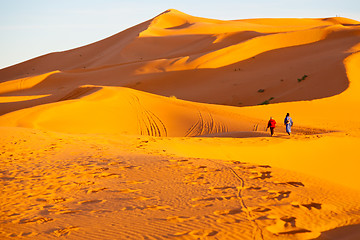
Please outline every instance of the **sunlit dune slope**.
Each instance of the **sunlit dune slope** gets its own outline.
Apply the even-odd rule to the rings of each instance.
[[[155,136],[194,136],[231,131],[252,131],[256,123],[256,119],[251,119],[215,105],[214,106],[184,101],[173,98],[163,97],[126,88],[116,87],[82,86],[56,103],[42,105],[7,114],[0,118],[0,125],[34,128],[70,133],[90,133],[113,134],[137,134]]]
[[[225,21],[194,17],[175,10],[169,10],[154,18],[101,41],[82,47],[64,52],[52,53],[0,70],[0,96],[5,96],[0,110],[0,114],[41,104],[55,102],[83,85],[92,85],[126,87],[165,96],[175,96],[181,99],[200,102],[239,106],[257,105],[267,101],[271,103],[317,99],[332,96],[343,92],[348,86],[348,80],[343,60],[354,52],[353,47],[359,42],[360,30],[359,22],[344,18],[312,19],[255,19],[231,21]],[[17,102],[11,102],[8,97],[17,97]],[[25,96],[21,102],[20,96]]]

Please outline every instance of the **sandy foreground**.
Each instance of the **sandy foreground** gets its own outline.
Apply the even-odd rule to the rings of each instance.
[[[195,17],[173,10],[168,10],[154,18],[101,41],[69,51],[49,54],[0,70],[0,235],[0,239],[287,239],[360,239],[360,179],[359,175],[360,117],[360,22],[344,18],[310,19],[256,19],[225,21]],[[292,136],[287,136],[282,122],[288,111],[294,121]],[[274,137],[270,137],[265,125],[271,115],[277,122]]]

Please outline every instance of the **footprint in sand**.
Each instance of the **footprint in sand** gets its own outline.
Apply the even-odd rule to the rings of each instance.
[[[165,205],[164,206],[158,205],[152,205],[148,206],[128,206],[121,209],[121,210],[125,211],[126,209],[126,211],[133,210],[162,210],[162,211],[164,210],[171,209],[171,206]]]
[[[87,194],[96,193],[107,189],[109,188],[104,187],[102,188],[100,188],[90,189],[86,191]]]
[[[54,203],[59,203],[67,201],[66,200],[66,198],[56,198],[52,200]]]
[[[182,163],[186,162],[186,163],[190,161],[186,159],[169,159],[171,160],[166,160],[170,162]]]
[[[237,160],[234,161],[229,161],[225,163],[232,164],[245,164]]]
[[[212,192],[224,191],[223,192],[227,190],[236,190],[236,187],[228,186],[221,186],[219,187],[209,187],[209,190]]]
[[[111,162],[107,164],[111,166],[116,165],[124,164],[127,162],[121,161],[114,161],[116,162]]]
[[[243,220],[237,218],[233,216],[222,216],[217,219],[216,220],[217,223],[222,224],[234,224],[239,223]]]
[[[22,232],[18,234],[14,233],[11,233],[6,236],[9,237],[14,238],[17,237],[33,237],[39,234],[35,233],[36,232]]]
[[[243,169],[255,169],[258,167],[256,166],[242,166],[244,167],[240,167]],[[235,169],[239,169],[241,168],[239,167]],[[254,172],[255,172],[255,171],[254,170]]]
[[[292,191],[280,191],[274,190],[270,190],[267,192],[271,195],[261,197],[264,199],[272,199],[279,200],[279,201],[285,198],[288,198],[291,192]]]
[[[273,177],[271,175],[271,171],[254,171],[251,173],[258,175],[256,176],[252,176],[249,178],[254,179],[265,179]]]
[[[84,186],[93,185],[96,183],[92,181],[87,181],[85,182],[74,182],[75,184],[79,186]]]
[[[42,223],[40,224],[44,223],[49,222],[54,220],[52,218],[36,217],[37,218],[27,219],[23,219],[19,221],[20,224],[35,223]]]
[[[269,165],[258,165],[258,167],[263,168],[271,168],[271,166]]]
[[[125,211],[129,211],[138,209],[143,210],[143,208],[142,207],[130,206],[126,206],[128,207],[124,207],[120,210]]]
[[[154,199],[158,199],[158,197],[147,197],[142,196],[133,198],[135,200],[141,201],[145,201]]]
[[[289,185],[295,187],[304,187],[305,185],[301,182],[290,181],[288,182],[279,182],[275,181],[274,183],[284,185]]]
[[[132,169],[136,170],[141,168],[141,166],[127,165],[129,166],[120,166],[119,169],[121,170],[125,170],[129,169],[134,170]]]
[[[321,210],[319,209],[323,208],[321,206],[323,205],[319,203],[315,203],[313,202],[309,204],[304,204],[300,205],[310,210],[313,208]]]
[[[86,201],[82,201],[78,202],[78,204],[85,205],[89,204],[93,204],[105,202],[105,200],[84,200]]]
[[[226,195],[224,196],[219,197],[216,199],[220,200],[220,198],[223,200],[238,200],[238,196],[236,195]]]
[[[191,201],[212,201],[219,200],[217,201],[230,200],[236,200],[239,198],[235,195],[228,195],[226,196],[221,196],[213,197],[197,198],[192,198]]]
[[[184,236],[184,237],[188,235],[197,239],[202,239],[208,237],[214,236],[218,234],[219,232],[215,230],[199,229],[201,230],[197,230],[182,232],[178,232],[172,235],[175,237],[179,237]]]
[[[242,213],[242,208],[234,208],[236,209],[222,210],[212,212],[215,214],[213,215],[223,215],[221,216],[228,215],[233,215],[237,214]]]
[[[170,222],[171,222],[179,223],[189,221],[195,219],[195,217],[178,216],[177,216],[169,216],[171,217],[167,217],[166,220]]]
[[[207,166],[199,166],[196,168],[201,169],[207,170]]]
[[[198,172],[200,173],[193,173],[185,177],[184,183],[188,184],[197,185],[202,185],[211,184],[205,179],[206,173],[202,172]]]
[[[95,169],[95,171],[105,171],[109,169],[108,167],[102,167]]]
[[[204,179],[204,173],[196,173],[198,174],[193,174],[186,176],[185,177],[186,180],[199,180]]]
[[[271,209],[266,207],[249,207],[248,209],[253,212],[266,212],[271,211]]]
[[[284,216],[279,218],[275,217],[274,219],[276,220],[276,224],[271,226],[266,227],[266,229],[276,235],[286,235],[302,233],[310,233],[311,231],[306,229],[297,227],[296,224],[296,217],[288,216]]]
[[[71,231],[78,230],[79,228],[80,227],[72,226],[68,226],[70,227],[62,228],[58,229],[52,232],[52,234],[53,234],[57,237],[67,236],[69,235]]]
[[[313,202],[308,204],[300,204],[297,202],[293,202],[290,204],[294,207],[298,207],[296,208],[303,207],[309,210],[310,210],[314,209],[312,208],[320,210],[322,208],[322,204]]]
[[[263,188],[256,186],[247,186],[249,187],[245,187],[244,189],[249,190],[260,190]]]
[[[103,173],[99,174],[95,174],[94,177],[95,178],[121,178],[122,176],[121,174],[109,173]]]
[[[82,211],[78,210],[61,210],[55,213],[58,214],[72,214],[77,213]]]

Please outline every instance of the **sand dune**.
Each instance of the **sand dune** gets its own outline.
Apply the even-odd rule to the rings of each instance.
[[[71,92],[57,102],[26,109],[5,115],[0,121],[1,125],[8,125],[71,133],[127,134],[170,137],[175,136],[195,136],[214,133],[232,131],[252,131],[257,121],[225,109],[215,106],[187,102],[173,98],[159,96],[126,88],[114,87],[102,87],[90,85],[92,86],[83,86]]]
[[[272,103],[315,99],[339,94],[347,88],[348,80],[342,61],[352,53],[351,48],[358,43],[359,27],[352,20],[340,18],[330,19],[305,19],[221,21],[193,17],[176,11],[168,11],[153,19],[104,40],[76,49],[44,56],[7,68],[0,70],[1,92],[7,96],[18,95],[52,95],[43,99],[43,103],[53,102],[82,85],[116,86],[127,87],[165,96],[175,96],[184,100],[238,106],[257,105],[271,98]],[[19,105],[10,107],[10,102],[1,113],[19,109]],[[175,27],[182,22],[190,22],[189,26],[179,28]],[[296,80],[308,75],[308,80],[299,84]],[[32,103],[27,103],[26,107],[38,105],[39,101]],[[164,30],[159,34],[149,34],[160,29]],[[255,94],[261,89],[266,90],[261,94]],[[39,83],[40,74],[44,77]],[[289,25],[294,27],[289,32]]]
[[[75,239],[314,239],[355,239],[359,236],[360,186],[358,152],[360,133],[360,70],[360,22],[345,18],[293,19],[250,19],[227,21],[196,17],[171,9],[149,20],[103,40],[76,49],[44,55],[0,70],[0,156],[1,206],[0,239],[46,239],[60,237]],[[292,137],[286,134],[282,121],[288,111],[294,119]],[[266,129],[266,123],[271,115],[278,122],[272,139]]]

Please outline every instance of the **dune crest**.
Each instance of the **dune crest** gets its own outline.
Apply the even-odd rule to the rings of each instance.
[[[2,93],[8,96],[17,95],[16,91],[19,83],[24,83],[23,79],[33,79],[33,85],[21,91],[21,95],[52,95],[39,101],[28,102],[25,107],[54,102],[78,87],[88,85],[127,87],[164,96],[172,96],[191,101],[238,106],[258,105],[271,99],[271,103],[317,99],[332,96],[343,92],[349,85],[343,62],[345,58],[355,52],[351,50],[358,42],[359,26],[356,21],[343,18],[315,19],[254,19],[231,21],[225,21],[194,17],[175,10],[169,10],[154,18],[101,41],[79,48],[63,52],[49,54],[0,70],[0,81],[2,85]],[[21,105],[8,103],[6,107],[1,110],[1,114],[20,109]],[[40,75],[45,76],[41,83],[35,81]],[[308,76],[307,81],[297,82],[304,76]]]

